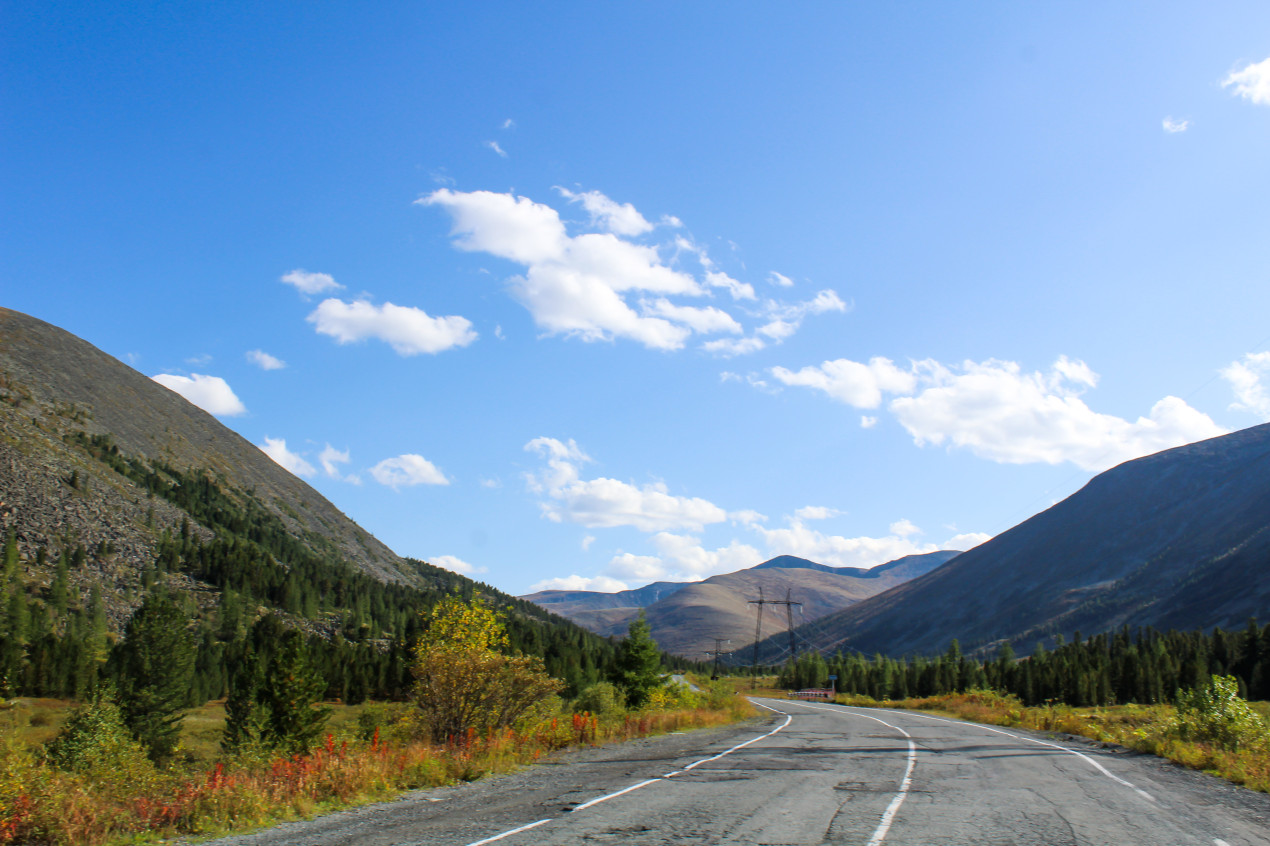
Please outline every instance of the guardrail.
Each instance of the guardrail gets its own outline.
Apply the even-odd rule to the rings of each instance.
[[[806,699],[822,699],[829,700],[833,699],[835,692],[832,688],[828,689],[805,689],[797,691],[789,691],[787,695],[791,698]]]

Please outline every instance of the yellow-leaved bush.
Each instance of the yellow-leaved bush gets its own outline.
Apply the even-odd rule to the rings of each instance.
[[[426,629],[417,642],[412,670],[415,677],[413,696],[422,726],[436,743],[462,743],[474,736],[485,736],[494,730],[506,728],[564,687],[562,682],[548,675],[538,657],[506,654],[498,650],[509,643],[500,614],[477,597],[467,602],[453,594],[442,601],[429,612]]]

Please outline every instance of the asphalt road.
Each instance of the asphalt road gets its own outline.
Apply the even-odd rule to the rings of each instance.
[[[938,719],[924,714],[776,700],[753,700],[770,711],[769,719],[726,730],[698,732],[564,754],[511,776],[414,794],[404,799],[215,842],[221,846],[378,846],[416,844],[535,846],[566,844],[841,844],[906,846],[1107,844],[1141,846],[1239,846],[1270,843],[1270,798],[1148,756],[1077,740]]]

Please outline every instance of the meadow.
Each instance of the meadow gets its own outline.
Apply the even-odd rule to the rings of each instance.
[[[1173,704],[1131,704],[1094,707],[1076,707],[1060,704],[1026,707],[1016,697],[991,691],[972,691],[928,697],[878,701],[863,695],[838,695],[838,704],[923,711],[942,716],[991,725],[1070,734],[1154,754],[1260,792],[1270,792],[1270,740],[1265,727],[1270,724],[1270,702],[1245,703],[1256,719],[1251,720],[1251,733],[1241,742],[1222,742],[1199,731],[1185,731],[1185,721]]]
[[[416,722],[412,706],[397,703],[350,706],[333,702],[323,742],[304,755],[224,755],[219,746],[226,715],[223,702],[212,702],[184,713],[177,756],[166,766],[156,768],[142,753],[123,753],[93,772],[68,772],[49,765],[42,752],[73,712],[73,702],[47,699],[22,699],[6,702],[0,715],[0,843],[79,844],[86,846],[147,842],[177,836],[239,832],[282,821],[390,798],[410,790],[438,787],[514,770],[554,751],[574,746],[597,745],[673,732],[728,724],[754,715],[753,707],[727,689],[718,687],[698,695],[687,691],[659,693],[640,711],[610,706],[605,713],[575,712],[555,706],[514,727],[482,735],[472,732],[443,744],[430,743]]]

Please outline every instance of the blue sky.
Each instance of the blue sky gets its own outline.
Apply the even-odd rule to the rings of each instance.
[[[64,327],[192,399],[297,473],[398,552],[462,571],[516,594],[551,586],[607,589],[728,572],[786,552],[837,565],[871,566],[911,552],[967,547],[1026,519],[1118,461],[1270,420],[1270,155],[1270,7],[1263,3],[705,4],[26,4],[0,3],[0,303]]]

